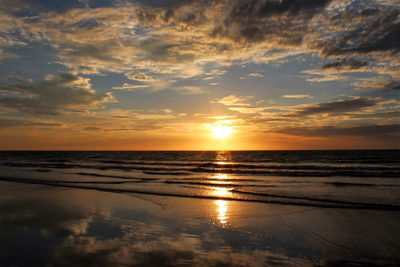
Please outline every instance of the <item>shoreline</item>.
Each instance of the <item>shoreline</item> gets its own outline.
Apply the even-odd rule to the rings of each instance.
[[[70,188],[75,189],[93,190],[110,193],[131,194],[151,195],[178,198],[187,198],[200,199],[217,200],[232,201],[247,202],[269,204],[299,206],[321,208],[365,210],[400,211],[400,206],[396,205],[387,205],[379,204],[361,203],[332,201],[327,201],[328,204],[304,203],[286,202],[277,200],[277,201],[270,200],[244,199],[234,198],[219,196],[208,196],[186,195],[180,195],[163,192],[152,192],[126,189],[126,190],[88,186],[78,186],[79,182],[73,181],[69,182],[61,181],[51,181],[27,179],[9,178],[0,177],[0,181],[46,186]],[[291,198],[286,196],[278,196],[278,198]],[[330,206],[329,202],[334,203]],[[88,182],[80,182],[84,184]],[[322,200],[314,200],[317,201],[324,201]],[[103,184],[100,181],[99,184]],[[295,199],[299,199],[296,196]]]

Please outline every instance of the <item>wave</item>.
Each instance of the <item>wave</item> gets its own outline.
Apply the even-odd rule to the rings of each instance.
[[[55,161],[41,162],[4,162],[3,165],[17,167],[46,167],[59,168],[82,167],[88,167],[92,166],[96,168],[103,167],[111,167],[109,168],[119,167],[137,169],[135,168],[164,169],[181,169],[183,168],[169,168],[165,166],[186,167],[182,169],[192,170],[190,167],[200,168],[242,169],[251,169],[290,170],[329,170],[352,171],[364,170],[373,171],[400,171],[400,167],[396,166],[377,166],[365,165],[367,166],[357,165],[350,166],[348,165],[342,165],[300,164],[268,164],[240,163],[218,162],[177,162],[155,161],[111,161],[109,160],[100,162],[104,165],[93,163],[79,163],[77,162],[73,163],[69,161],[61,161],[53,160]],[[161,166],[159,167],[151,167],[149,166]]]
[[[234,186],[238,187],[243,186],[250,187],[254,186],[261,187],[273,187],[277,185],[262,185],[268,181],[253,179],[227,179],[221,180],[223,179],[202,178],[198,177],[199,178],[185,178],[179,179],[179,178],[171,180],[170,179],[166,179],[162,177],[158,178],[150,177],[141,178],[129,176],[109,175],[105,175],[94,173],[79,172],[75,174],[86,176],[92,176],[104,178],[110,178],[125,179],[133,181],[152,182],[161,182],[167,184],[171,184],[194,185],[203,185],[219,187],[218,186],[224,187],[222,186]],[[244,184],[240,184],[237,182],[244,182],[242,181],[249,182],[260,182],[251,184],[248,183]],[[229,182],[227,183],[220,183],[222,182]]]
[[[267,187],[277,187],[277,185],[268,185],[252,184],[248,184],[228,183],[216,183],[219,181],[215,181],[215,183],[209,182],[200,182],[186,181],[166,180],[161,182],[168,184],[172,184],[191,185],[200,185],[218,187],[260,187],[258,188]]]
[[[153,175],[175,175],[173,176],[178,175],[190,175],[190,172],[186,172],[172,171],[143,171],[143,173]]]
[[[400,167],[396,166],[376,166],[366,165],[362,166],[358,165],[349,166],[349,164],[344,165],[333,164],[335,165],[319,164],[288,164],[266,163],[246,163],[224,162],[205,162],[191,161],[187,162],[167,161],[140,161],[118,160],[103,160],[102,163],[114,164],[127,166],[132,165],[168,166],[194,167],[201,168],[214,168],[237,169],[276,169],[299,170],[344,170],[351,171],[358,170],[385,171],[400,171]]]
[[[141,183],[146,181],[135,180],[131,181],[84,181],[64,180],[54,180],[38,179],[34,179],[28,178],[30,179],[18,178],[10,178],[0,177],[0,180],[8,181],[21,182],[26,182],[37,183],[42,184],[40,183],[69,184],[115,184],[136,183]]]
[[[252,195],[266,197],[278,198],[299,200],[303,200],[315,202],[319,202],[335,204],[350,205],[365,205],[372,206],[377,205],[378,207],[382,205],[382,204],[374,203],[369,203],[357,202],[349,201],[337,200],[325,198],[310,197],[304,196],[297,196],[278,194],[268,193],[262,192],[246,191],[238,189],[231,189],[231,193],[232,192],[248,195]],[[400,208],[400,206],[398,205],[389,205],[383,204],[385,206],[395,206]]]
[[[154,195],[176,197],[184,197],[204,199],[214,199],[230,201],[236,201],[253,202],[274,204],[291,205],[316,207],[327,208],[354,209],[379,210],[383,210],[400,211],[400,205],[391,204],[371,203],[354,202],[346,201],[325,199],[297,196],[293,196],[277,194],[271,194],[240,190],[236,189],[229,189],[235,195],[231,196],[220,196],[200,194],[196,194],[192,192],[181,192],[177,193],[164,191],[160,190],[142,189],[113,188],[99,187],[102,183],[92,184],[88,182],[60,181],[33,179],[0,177],[0,180],[4,181],[31,184],[36,184],[50,186],[72,188],[78,189],[93,190],[115,193],[128,193]]]
[[[390,184],[364,183],[344,182],[334,181],[330,182],[326,181],[306,181],[302,180],[298,181],[287,180],[281,181],[282,180],[274,181],[252,178],[253,179],[237,178],[218,178],[200,177],[196,177],[174,178],[173,180],[167,179],[163,177],[147,177],[141,178],[129,176],[111,175],[106,175],[94,173],[79,172],[74,174],[86,176],[92,176],[104,178],[115,178],[133,180],[162,182],[167,184],[198,185],[221,186],[246,187],[278,187],[277,183],[281,187],[286,184],[324,184],[331,185],[339,187],[344,186],[366,186],[373,187],[377,186],[382,187],[400,187],[400,184]],[[272,181],[275,184],[271,184]]]
[[[334,181],[332,182],[325,182],[323,183],[327,184],[340,187],[345,186],[378,186],[395,187],[400,187],[400,184],[381,184],[365,183],[361,183],[343,182]]]
[[[94,173],[80,172],[79,172],[75,174],[87,176],[92,176],[106,178],[116,178],[120,179],[137,180],[148,181],[155,180],[159,180],[156,178],[149,178],[151,177],[145,178],[140,178],[129,176],[111,175],[106,175]]]
[[[187,163],[181,163],[185,165],[180,167],[180,163],[174,162],[167,166],[162,162],[154,163],[146,163],[149,165],[121,164],[93,164],[49,162],[6,162],[2,165],[13,167],[28,167],[42,169],[63,169],[80,168],[87,169],[110,170],[141,171],[146,174],[171,175],[188,175],[192,173],[222,173],[229,174],[281,176],[320,177],[346,176],[353,177],[400,177],[400,167],[378,166],[366,166],[362,167],[358,166],[311,165],[264,165],[258,164],[254,165],[250,164],[226,164],[204,163],[199,164]]]

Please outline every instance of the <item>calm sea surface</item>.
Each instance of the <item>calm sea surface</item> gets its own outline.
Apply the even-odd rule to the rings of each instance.
[[[400,210],[400,150],[364,150],[362,151],[230,151],[203,152],[193,151],[183,152],[173,151],[89,152],[85,151],[19,152],[0,152],[0,180],[65,187],[82,188],[123,193],[135,193],[177,197],[234,200],[307,206],[358,209]]]

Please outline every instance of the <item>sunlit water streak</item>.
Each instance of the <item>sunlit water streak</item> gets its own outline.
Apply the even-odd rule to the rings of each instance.
[[[225,225],[227,223],[228,217],[227,215],[228,205],[227,201],[223,200],[216,200],[215,203],[217,207],[216,208],[217,213],[217,217],[219,221],[222,225]]]
[[[226,197],[230,195],[230,189],[224,188],[215,188],[213,194],[216,196],[222,197]]]

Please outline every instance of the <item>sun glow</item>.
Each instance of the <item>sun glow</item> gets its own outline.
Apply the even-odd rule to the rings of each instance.
[[[214,125],[216,126],[212,126],[211,128],[214,138],[222,139],[228,137],[232,132],[232,128],[228,126],[224,125]]]

